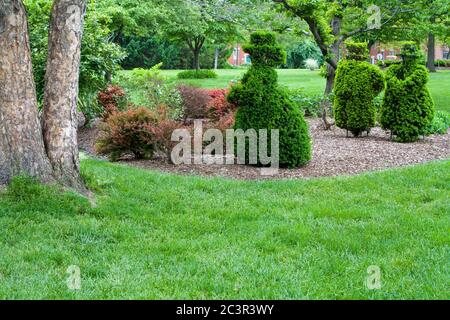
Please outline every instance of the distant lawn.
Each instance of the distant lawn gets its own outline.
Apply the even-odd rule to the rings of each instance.
[[[86,200],[33,184],[25,179],[18,179],[6,194],[0,196],[0,299],[161,299],[324,299],[449,299],[448,285],[450,262],[449,248],[450,208],[450,161],[436,162],[420,166],[352,177],[289,181],[247,182],[168,175],[91,160],[83,160],[82,165],[83,174],[96,191],[97,207],[91,209]],[[69,291],[66,285],[67,269],[71,265],[80,266],[82,279],[80,291]],[[374,265],[381,268],[381,290],[368,290],[364,285],[368,267]]]
[[[280,84],[292,88],[303,88],[308,93],[312,95],[322,94],[325,87],[325,80],[319,74],[319,72],[312,72],[308,70],[302,70],[294,69],[286,70],[278,70]],[[429,85],[430,90],[435,101],[438,110],[450,112],[450,71],[441,71],[431,74],[431,79]],[[199,80],[183,80],[182,82],[189,83],[204,88],[227,88],[231,80],[240,79],[246,70],[218,70],[219,78],[215,79]],[[165,70],[161,73],[174,81],[181,82],[175,78],[179,70]]]
[[[431,79],[429,85],[430,90],[436,105],[437,110],[445,111],[450,113],[450,71],[441,71],[431,74]]]

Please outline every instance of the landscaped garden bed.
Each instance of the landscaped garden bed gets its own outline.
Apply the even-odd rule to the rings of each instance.
[[[166,158],[162,157],[152,160],[136,160],[130,159],[121,161],[122,164],[166,172],[205,176],[219,176],[240,179],[270,179],[316,177],[344,175],[351,175],[371,171],[417,164],[450,157],[450,134],[429,136],[416,142],[406,144],[391,142],[389,134],[378,127],[372,130],[371,135],[358,138],[347,138],[345,130],[334,128],[329,131],[323,130],[321,120],[309,118],[308,121],[313,142],[313,160],[305,167],[297,169],[280,169],[279,175],[265,177],[261,176],[259,168],[242,165],[173,165],[167,162]],[[80,149],[95,157],[95,143],[99,129],[95,125],[92,129],[84,128],[79,132],[79,139]]]

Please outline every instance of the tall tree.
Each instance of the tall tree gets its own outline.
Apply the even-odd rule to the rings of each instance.
[[[167,11],[165,25],[165,32],[173,39],[185,43],[189,48],[192,54],[193,60],[193,69],[200,70],[200,57],[201,51],[208,39],[214,42],[220,42],[224,39],[228,40],[238,34],[241,19],[246,6],[251,5],[248,0],[235,1],[231,0],[174,0],[167,3]]]
[[[21,0],[0,0],[0,184],[8,183],[12,177],[23,174],[36,177],[45,182],[49,182],[53,180],[51,167],[45,151],[41,128],[39,121],[35,85],[33,78],[26,12]]]
[[[83,186],[79,177],[79,165],[76,132],[77,119],[75,113],[78,83],[78,72],[83,19],[86,6],[85,0],[55,0],[53,8],[49,39],[49,54],[46,81],[45,104],[43,117],[44,129],[43,131],[39,119],[35,86],[32,69],[26,10],[21,0],[0,0],[0,172],[0,184],[8,183],[14,176],[23,174],[35,177],[44,182],[58,181],[64,185],[82,190]]]
[[[83,22],[86,10],[86,0],[55,0],[53,4],[49,36],[49,51],[47,65],[43,115],[43,129],[46,151],[53,169],[54,174],[61,183],[79,189],[82,185],[79,173],[79,155],[77,140],[77,130],[78,126],[76,113],[77,105],[81,42],[83,30]]]

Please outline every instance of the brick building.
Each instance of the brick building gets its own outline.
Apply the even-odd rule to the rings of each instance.
[[[233,66],[238,66],[247,65],[251,63],[250,55],[244,52],[243,48],[242,48],[241,44],[236,44],[233,49],[233,53],[232,54],[228,59],[229,64]]]
[[[401,49],[399,46],[392,45],[379,43],[375,43],[377,44],[373,45],[370,51],[370,57],[373,64],[380,60],[396,60],[400,59],[400,55]],[[449,51],[448,47],[444,45],[436,45],[435,50],[435,60],[447,59]],[[428,52],[426,46],[423,46],[424,53]]]

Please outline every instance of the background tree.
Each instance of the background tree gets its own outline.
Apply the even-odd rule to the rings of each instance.
[[[208,40],[211,43],[220,43],[227,42],[239,35],[239,19],[245,16],[243,7],[250,3],[246,1],[218,0],[176,0],[168,2],[166,21],[164,28],[165,33],[172,39],[186,44],[190,50],[193,57],[193,69],[200,70],[200,57],[201,51]]]
[[[341,60],[340,49],[344,41],[351,37],[372,32],[372,30],[381,29],[395,22],[399,18],[401,13],[409,11],[409,6],[414,2],[410,0],[402,0],[398,1],[392,0],[384,1],[378,0],[362,1],[328,0],[318,0],[314,1],[306,0],[271,0],[289,15],[299,18],[307,24],[309,32],[321,51],[325,61],[327,62],[327,70],[326,75],[327,81],[324,94],[323,107],[323,117],[325,128],[330,128],[331,124],[327,121],[328,97],[333,92],[336,71],[340,58]],[[380,8],[381,18],[380,24],[375,27],[368,25],[369,18],[375,13],[368,10],[372,5],[376,5]]]

